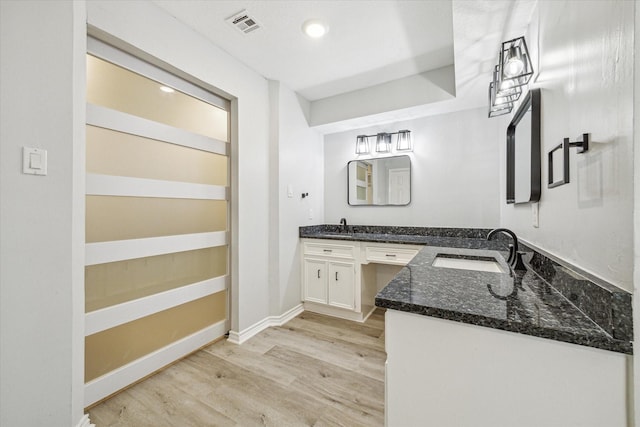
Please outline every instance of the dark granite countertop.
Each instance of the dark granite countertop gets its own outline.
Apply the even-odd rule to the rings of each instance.
[[[426,246],[412,259],[376,297],[376,306],[488,327],[613,351],[632,354],[632,344],[628,341],[615,339],[572,304],[559,292],[549,285],[531,270],[515,273],[509,269],[501,253],[496,251],[430,247]],[[486,257],[495,258],[507,273],[496,273],[437,267],[431,265],[438,254],[456,255],[463,258]]]
[[[487,241],[486,237],[490,229],[431,228],[417,227],[356,226],[349,226],[344,231],[340,226],[328,225],[300,227],[299,237],[304,238],[371,242],[384,243],[406,244],[445,247],[464,247],[472,249],[485,249],[506,250],[508,241],[502,236],[498,236],[495,240]]]
[[[500,236],[494,241],[485,240],[489,229],[471,229],[368,226],[350,226],[346,229],[331,225],[300,227],[300,237],[338,240],[426,245],[393,279],[375,298],[376,306],[477,325],[628,354],[633,354],[632,343],[633,338],[630,296],[627,292],[596,284],[524,245],[527,271],[512,271],[505,261],[508,238]],[[498,273],[439,267],[431,265],[438,254],[443,254],[447,257],[474,259],[481,258],[495,259],[504,272]],[[566,269],[571,275],[563,274]]]

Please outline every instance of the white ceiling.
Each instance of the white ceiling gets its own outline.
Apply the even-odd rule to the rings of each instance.
[[[495,62],[500,41],[524,34],[536,0],[247,0],[155,0],[154,3],[268,79],[277,80],[314,104],[334,100],[338,107],[349,92],[361,93],[367,89],[393,82],[409,82],[413,76],[421,76],[414,81],[424,80],[425,72],[448,66],[451,74],[455,71],[455,97],[450,100],[424,98],[423,105],[413,105],[360,118],[345,120],[343,124],[324,126],[323,133],[379,122],[395,120],[402,117],[431,114],[435,111],[477,107],[486,103],[486,93],[491,74],[491,64]],[[243,9],[263,27],[249,34],[243,34],[224,20]],[[328,34],[320,40],[311,39],[302,33],[301,26],[307,19],[320,19],[330,26]]]

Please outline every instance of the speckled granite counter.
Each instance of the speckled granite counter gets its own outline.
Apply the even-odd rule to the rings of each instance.
[[[300,227],[299,236],[303,238],[308,238],[386,243],[409,244],[443,247],[463,247],[473,249],[484,249],[507,250],[508,238],[502,235],[496,236],[495,240],[487,241],[486,237],[491,229],[447,228],[405,227],[373,226],[363,226],[357,225],[349,226],[345,229],[335,225],[319,225],[313,226]]]
[[[515,332],[608,350],[632,354],[632,342],[615,339],[531,270],[524,272],[496,273],[433,267],[434,258],[439,254],[452,254],[464,257],[492,257],[497,258],[505,271],[510,271],[501,254],[496,251],[425,247],[413,259],[376,297],[376,306]]]
[[[376,306],[540,337],[628,354],[632,354],[632,342],[631,295],[608,284],[597,284],[524,245],[527,272],[512,272],[504,259],[508,239],[501,236],[495,241],[486,241],[487,229],[460,229],[411,227],[351,226],[344,231],[338,226],[300,227],[300,237],[373,242],[418,244],[426,246],[394,278],[375,298]],[[505,273],[496,273],[437,267],[431,265],[438,254],[464,258],[487,257],[496,259]]]

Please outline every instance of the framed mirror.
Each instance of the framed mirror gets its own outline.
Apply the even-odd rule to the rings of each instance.
[[[506,200],[508,204],[534,203],[539,201],[541,192],[541,146],[540,137],[541,127],[540,108],[541,98],[540,89],[532,89],[528,93],[513,118],[507,129],[506,172]]]
[[[352,206],[404,206],[410,204],[411,192],[411,162],[409,156],[401,156],[371,159],[355,160],[348,162],[347,168],[348,174],[348,204]]]

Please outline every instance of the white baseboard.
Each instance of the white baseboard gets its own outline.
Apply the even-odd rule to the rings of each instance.
[[[226,322],[223,320],[160,349],[112,371],[85,384],[85,394],[84,403],[85,407],[89,406],[162,368],[183,357],[225,334]]]
[[[240,345],[245,342],[258,333],[272,326],[281,326],[297,316],[303,312],[304,308],[302,304],[299,304],[286,312],[279,316],[270,316],[239,332],[234,331],[230,331],[228,341],[231,343]]]
[[[369,311],[363,312],[357,312],[350,310],[312,302],[305,301],[304,304],[304,309],[312,312],[357,322],[364,323],[368,317],[372,314],[376,307],[364,307],[362,308]]]
[[[88,413],[87,415],[86,413],[82,418],[77,424],[76,427],[95,427],[95,425],[90,422]]]

